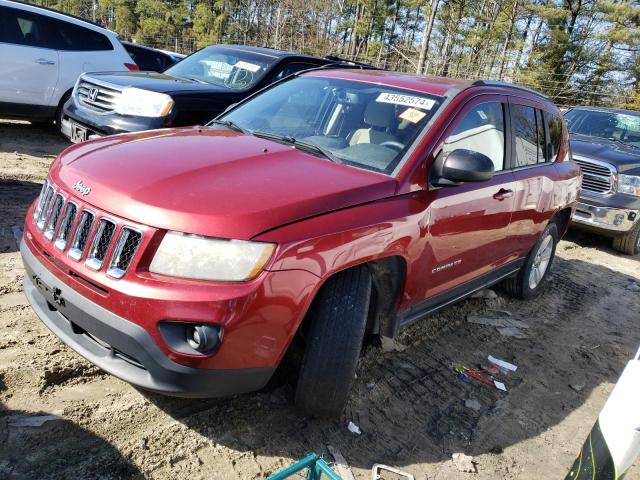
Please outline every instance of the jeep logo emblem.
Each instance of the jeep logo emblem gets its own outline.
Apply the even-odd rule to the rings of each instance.
[[[99,90],[96,88],[90,88],[88,94],[88,99],[93,102],[95,102],[99,93]]]
[[[91,188],[83,183],[82,181],[78,181],[71,187],[76,191],[80,193],[80,194],[84,196],[88,195],[91,191]]]

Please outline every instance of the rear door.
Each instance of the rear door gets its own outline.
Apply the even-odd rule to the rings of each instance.
[[[515,181],[514,211],[509,234],[521,257],[526,256],[535,243],[553,213],[554,205],[553,195],[556,173],[553,165],[554,153],[548,146],[549,142],[542,106],[530,100],[517,97],[509,97],[509,107],[512,130],[512,154],[510,167]]]
[[[52,97],[58,82],[59,74],[59,57],[56,49],[52,48],[48,26],[47,17],[33,13],[10,7],[0,6],[0,56],[2,67],[2,71],[0,75],[0,102],[10,104],[16,104],[28,107],[8,114],[23,114],[36,113],[37,109],[32,110],[27,106],[46,106],[51,104]]]
[[[427,269],[423,278],[426,299],[458,287],[467,288],[469,283],[486,275],[499,274],[499,268],[513,259],[513,247],[507,238],[514,204],[513,192],[515,188],[513,174],[507,167],[511,146],[508,139],[507,97],[492,95],[482,95],[469,101],[448,129],[440,155],[445,155],[456,149],[466,149],[483,153],[493,161],[496,173],[491,180],[483,182],[470,182],[457,186],[439,188],[431,191],[432,199],[428,210],[429,238],[425,254]]]

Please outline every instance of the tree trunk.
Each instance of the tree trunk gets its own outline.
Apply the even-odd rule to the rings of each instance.
[[[439,0],[431,0],[431,7],[428,19],[425,14],[425,27],[423,31],[423,35],[416,72],[418,74],[422,74],[424,69],[425,59],[427,55],[431,36],[439,2]]]

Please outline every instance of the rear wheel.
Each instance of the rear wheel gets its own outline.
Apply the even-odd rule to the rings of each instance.
[[[358,266],[337,274],[328,280],[318,294],[310,313],[310,323],[306,338],[306,347],[296,389],[295,405],[307,414],[322,417],[338,417],[345,406],[354,377],[367,321],[372,285],[370,272],[366,266]]]
[[[613,238],[613,248],[618,251],[630,255],[637,255],[640,251],[640,221],[638,221],[632,229],[623,236]]]
[[[516,275],[505,280],[503,285],[506,291],[517,298],[526,299],[532,298],[540,293],[549,273],[555,254],[556,247],[559,237],[557,227],[555,223],[549,223],[543,232],[540,238],[529,254],[524,264]]]

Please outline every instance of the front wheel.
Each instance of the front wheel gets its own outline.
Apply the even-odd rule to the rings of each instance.
[[[557,227],[555,223],[550,223],[546,227],[541,236],[529,254],[524,264],[516,275],[505,280],[504,287],[512,296],[523,299],[533,298],[540,293],[549,273],[554,258],[559,236]]]
[[[326,418],[339,416],[345,406],[353,380],[362,345],[368,314],[372,285],[370,272],[366,266],[357,266],[337,274],[328,280],[318,293],[309,315],[310,326],[306,336],[306,347],[297,384],[295,399],[295,405],[307,414]]]
[[[640,251],[640,221],[638,221],[631,230],[622,236],[616,237],[613,240],[613,248],[622,253],[629,255],[637,255]]]

